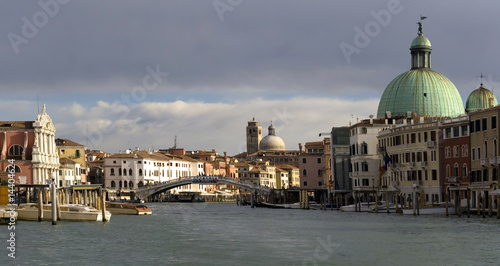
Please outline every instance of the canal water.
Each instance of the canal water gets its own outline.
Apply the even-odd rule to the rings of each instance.
[[[154,214],[149,216],[127,216],[113,215],[110,222],[59,222],[55,226],[48,222],[34,222],[18,221],[15,232],[16,259],[8,258],[8,230],[6,226],[0,227],[1,237],[3,243],[1,265],[500,265],[500,221],[495,218],[429,216],[410,216],[381,213],[346,213],[334,211],[253,208],[238,206],[234,203],[149,203]]]

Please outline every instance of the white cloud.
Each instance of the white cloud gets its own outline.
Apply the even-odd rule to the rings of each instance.
[[[192,150],[203,149],[208,150],[215,149],[220,152],[226,151],[233,155],[245,150],[245,128],[248,122],[254,117],[261,122],[263,129],[263,136],[267,135],[267,128],[272,120],[277,130],[277,134],[284,139],[288,149],[297,149],[297,143],[307,141],[318,140],[318,132],[329,132],[332,126],[346,126],[353,117],[367,118],[371,114],[375,113],[378,103],[378,99],[351,101],[336,99],[299,97],[286,100],[274,100],[256,99],[231,103],[177,102],[144,102],[119,115],[113,111],[113,103],[99,101],[83,110],[79,107],[79,112],[70,113],[69,116],[83,112],[87,116],[66,117],[65,122],[54,121],[56,125],[58,137],[68,138],[85,145],[92,149],[100,149],[111,152],[138,147],[145,149],[151,147],[156,149],[173,147],[174,136],[177,136],[179,146]]]

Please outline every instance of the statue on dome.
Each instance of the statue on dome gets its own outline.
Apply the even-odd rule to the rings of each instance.
[[[418,31],[418,35],[422,35],[423,33],[422,23],[421,22],[417,22],[417,23],[419,26]]]

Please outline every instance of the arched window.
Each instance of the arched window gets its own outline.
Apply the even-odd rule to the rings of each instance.
[[[129,176],[132,176],[132,172],[133,173],[131,168],[130,170],[129,168]]]
[[[111,188],[115,188],[116,184],[115,181],[111,181]]]
[[[141,180],[138,184],[138,187],[143,187],[144,186],[142,181]]]
[[[14,145],[9,148],[8,155],[10,158],[15,157],[21,157],[23,152],[23,147],[19,145],[15,144],[17,145]]]
[[[305,169],[303,169],[303,174],[302,172],[303,176],[307,176],[307,170]]]
[[[458,163],[455,163],[454,166],[454,172],[453,176],[458,177],[459,175],[459,167]]]
[[[322,170],[320,168],[318,171],[318,176],[322,176],[323,174]]]
[[[468,177],[468,169],[467,164],[463,164],[463,177],[466,178]]]
[[[451,170],[450,165],[446,165],[446,177],[450,177],[450,172]]]
[[[120,168],[118,168],[119,174],[120,177],[122,174],[122,169]]]
[[[140,170],[137,172],[139,172],[139,176],[142,176],[143,173],[142,169],[138,169]]]
[[[462,145],[462,157],[467,157],[468,155],[468,145]]]
[[[119,188],[122,188],[122,181],[119,181]]]
[[[5,172],[10,173],[11,173],[12,169],[13,169],[15,173],[20,173],[21,171],[20,167],[16,165],[12,164],[9,164],[6,169]]]
[[[129,184],[129,188],[131,188],[131,190],[134,186],[132,181],[130,181]]]
[[[110,173],[113,177],[115,174],[115,169],[113,168],[111,168]]]
[[[361,145],[361,154],[368,154],[368,146],[366,142],[363,142]]]
[[[124,167],[123,171],[123,175],[126,176],[127,175],[127,171]]]
[[[123,182],[124,188],[127,188],[127,181],[125,181]]]

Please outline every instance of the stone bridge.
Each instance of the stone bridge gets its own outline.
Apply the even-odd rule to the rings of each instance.
[[[242,188],[248,189],[252,191],[252,192],[257,191],[261,193],[270,193],[271,189],[267,187],[256,185],[250,182],[241,181],[237,179],[225,177],[209,176],[195,176],[193,177],[187,177],[170,181],[165,183],[160,183],[153,185],[141,187],[135,190],[135,194],[136,198],[143,200],[152,195],[158,194],[177,187],[190,184],[213,185],[224,184],[233,185]]]

